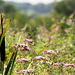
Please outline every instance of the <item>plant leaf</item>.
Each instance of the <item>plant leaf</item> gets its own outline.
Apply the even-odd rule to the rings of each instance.
[[[13,53],[10,59],[5,72],[4,75],[8,75],[8,72],[10,68],[12,61],[11,63],[14,52]]]
[[[2,42],[2,41],[8,28],[10,24],[11,20],[10,19],[8,23],[6,23],[6,26],[3,32],[0,42],[0,47]]]

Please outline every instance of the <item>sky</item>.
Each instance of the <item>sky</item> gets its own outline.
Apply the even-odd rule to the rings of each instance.
[[[42,3],[47,4],[51,3],[55,1],[61,1],[59,0],[3,0],[6,1],[11,1],[19,3],[30,3],[36,5],[34,4]]]

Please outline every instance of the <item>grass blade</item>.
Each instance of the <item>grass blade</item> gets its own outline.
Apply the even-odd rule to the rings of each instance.
[[[12,61],[12,57],[13,59],[14,51],[10,59],[8,64],[4,75],[8,75],[8,72],[10,68]]]
[[[0,47],[2,42],[2,41],[8,28],[10,24],[11,20],[10,19],[8,23],[6,23],[6,27],[3,32],[0,42]]]
[[[32,60],[27,69],[28,70],[31,66],[31,65],[33,62],[33,60]],[[27,75],[27,72],[25,72],[24,75]]]
[[[11,69],[9,75],[13,74],[12,73],[13,68],[14,66],[14,62],[15,62],[18,50],[18,47],[17,49],[13,59]]]
[[[17,48],[17,49],[14,56],[12,63],[11,69],[9,75],[13,74],[12,73],[13,68],[14,66],[14,62],[15,62],[18,50],[18,45]],[[18,44],[19,46],[19,44],[21,37],[22,36],[20,36]]]

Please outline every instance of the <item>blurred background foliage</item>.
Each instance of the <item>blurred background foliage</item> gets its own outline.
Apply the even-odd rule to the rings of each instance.
[[[7,2],[6,2],[2,0],[0,0],[0,13],[4,13],[8,19],[11,19],[11,25],[9,29],[11,31],[15,30],[16,31],[20,30],[21,28],[26,27],[25,30],[26,31],[30,33],[31,31],[32,35],[32,36],[36,34],[36,27],[38,26],[42,26],[40,25],[44,26],[49,30],[51,30],[51,27],[53,23],[57,23],[58,26],[61,19],[62,17],[63,21],[61,24],[61,29],[70,27],[70,26],[66,24],[67,25],[64,25],[66,20],[67,20],[68,17],[72,14],[73,17],[72,18],[74,17],[75,13],[74,14],[75,10],[75,0],[62,0],[58,2],[56,1],[50,4],[44,5],[46,4],[40,4],[42,3],[35,5],[33,5],[29,3],[19,3],[9,2],[11,1]]]

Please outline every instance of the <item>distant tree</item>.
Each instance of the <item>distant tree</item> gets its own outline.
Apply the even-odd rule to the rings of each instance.
[[[11,13],[11,14],[15,12],[16,11],[15,7],[11,4],[8,4],[4,6],[4,13],[7,13],[5,14],[10,13]]]
[[[64,15],[68,16],[74,12],[75,12],[75,0],[62,0],[62,1],[55,3],[54,8],[55,11],[60,14],[64,14]]]
[[[4,2],[3,0],[0,0],[0,8],[1,6]]]
[[[2,7],[4,2],[3,0],[0,0],[0,13],[2,11]]]

